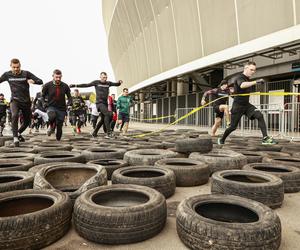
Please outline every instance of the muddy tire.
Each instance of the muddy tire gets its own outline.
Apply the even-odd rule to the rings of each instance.
[[[300,168],[300,158],[291,157],[291,156],[289,157],[272,157],[274,158],[265,157],[263,158],[263,162],[270,163],[285,165],[293,166],[299,168]]]
[[[247,160],[247,164],[251,163],[255,163],[262,162],[263,156],[264,155],[259,152],[243,151],[238,151],[238,153],[240,153],[244,155],[245,157],[246,155]]]
[[[123,160],[107,159],[99,159],[101,160],[96,160],[90,161],[86,164],[93,164],[102,166],[106,169],[107,175],[107,179],[110,180],[111,180],[111,177],[114,171],[118,169],[123,167],[127,167],[128,165],[128,163],[127,162]]]
[[[300,190],[300,169],[296,167],[286,165],[270,163],[251,163],[253,164],[248,164],[243,167],[243,170],[252,171],[262,172],[271,174],[276,176],[282,179],[284,187],[284,192],[287,193],[292,193],[299,192]]]
[[[166,158],[173,158],[177,156],[177,153],[169,150],[157,149],[142,149],[138,150],[134,150],[126,152],[123,159],[129,163],[129,165],[154,165],[156,161]]]
[[[208,165],[202,162],[190,159],[182,158],[166,158],[168,159],[163,159],[156,162],[155,165],[156,167],[171,169],[174,173],[176,177],[176,186],[181,187],[197,186],[200,185],[207,183],[209,179],[210,171]]]
[[[0,192],[6,192],[16,190],[32,189],[33,185],[33,182],[34,174],[23,171],[8,171],[6,172],[0,172]]]
[[[203,153],[207,153],[211,151],[213,147],[213,145],[211,137],[207,135],[208,136],[203,135],[203,136],[196,138],[192,138],[176,140],[175,145],[176,151],[182,153],[198,152]]]
[[[46,189],[59,190],[68,194],[72,201],[73,201],[82,193],[92,188],[98,187],[107,184],[107,177],[105,168],[100,166],[89,164],[91,165],[76,163],[71,164],[73,165],[65,166],[49,166],[42,169],[36,173],[34,180],[34,189]]]
[[[89,190],[80,196],[75,202],[73,220],[75,228],[79,235],[86,239],[99,243],[110,244],[127,244],[142,241],[152,237],[159,233],[164,227],[167,215],[166,202],[164,197],[157,191],[147,187],[132,185],[114,185],[106,187],[101,187]]]
[[[0,159],[12,159],[17,160],[19,159],[24,160],[28,160],[33,161],[35,157],[35,154],[31,153],[24,153],[21,152],[17,153],[1,153],[0,155]]]
[[[112,176],[112,184],[132,184],[144,186],[147,186],[156,190],[163,194],[167,198],[171,196],[175,193],[176,183],[176,179],[175,175],[173,171],[169,169],[165,169],[157,167],[147,166],[129,166],[131,167],[126,167],[115,170]]]
[[[279,249],[281,241],[281,223],[277,214],[266,206],[258,202],[236,196],[224,195],[198,195],[184,200],[178,205],[176,220],[178,234],[183,243],[191,249],[199,250],[216,249],[270,249],[275,250]]]
[[[93,147],[83,151],[82,150],[82,154],[87,162],[89,161],[101,159],[123,159],[123,157],[126,151],[125,149],[118,149],[106,147]]]
[[[47,163],[58,162],[71,162],[84,163],[84,161],[85,163],[84,156],[77,152],[62,151],[58,151],[54,152],[55,151],[51,151],[49,152],[43,152],[35,157],[34,162],[35,165]]]
[[[247,157],[237,152],[230,150],[217,149],[213,149],[212,151],[207,154],[202,154],[195,152],[189,155],[189,158],[192,159],[207,163],[210,169],[211,173],[213,173],[217,171],[235,169],[240,169],[245,165],[247,164]]]
[[[33,162],[28,160],[22,160],[4,159],[0,159],[0,172],[7,171],[26,171],[33,166]]]
[[[18,147],[14,148],[8,147],[0,147],[0,152],[3,153],[35,153],[34,149],[33,148],[25,147]]]
[[[13,191],[0,194],[0,249],[8,249],[12,250],[21,249],[40,249],[56,241],[64,235],[69,229],[71,218],[72,208],[70,200],[67,195],[60,192],[43,190],[44,191],[30,190],[23,190],[21,191]]]
[[[212,175],[211,193],[215,194],[219,194],[234,195],[244,197],[250,199],[255,200],[262,203],[271,208],[277,208],[281,206],[284,198],[284,190],[283,181],[278,177],[270,174],[262,173],[258,173],[254,171],[236,170],[226,170],[217,172]]]

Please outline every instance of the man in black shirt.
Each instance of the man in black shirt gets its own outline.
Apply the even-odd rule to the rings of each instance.
[[[14,144],[17,148],[19,145],[19,141],[25,141],[21,134],[30,124],[31,118],[31,103],[29,89],[29,84],[35,84],[42,85],[43,81],[28,71],[21,70],[21,65],[19,59],[12,59],[10,64],[11,68],[11,71],[5,72],[0,78],[0,83],[7,81],[9,84],[11,91],[11,98],[10,107],[12,114],[12,127]],[[18,126],[19,112],[21,110],[24,117],[24,121],[18,130]]]
[[[72,98],[72,105],[70,108],[70,112],[69,112],[71,124],[73,127],[73,133],[81,133],[81,126],[84,124],[85,120],[85,115],[84,117],[85,111],[85,103],[83,99],[80,95],[78,89],[75,89],[74,91],[74,95]]]
[[[108,100],[107,102],[109,91],[109,87],[114,86],[119,86],[122,84],[122,80],[119,80],[119,82],[115,83],[108,81],[107,80],[107,76],[106,72],[101,72],[100,76],[100,80],[96,80],[90,83],[86,84],[71,84],[70,87],[75,87],[82,88],[95,86],[96,96],[96,105],[98,110],[101,114],[101,119],[104,119],[104,123],[106,128],[107,128],[107,134],[106,138],[111,138],[114,136],[111,132],[111,128],[110,124],[112,117],[112,111],[108,111]],[[92,134],[95,138],[97,135],[97,133],[99,129],[96,127]]]
[[[48,121],[48,116],[46,112],[46,103],[42,96],[42,93],[40,92],[39,91],[36,95],[35,99],[33,100],[32,107],[33,117],[33,121],[30,128],[30,132],[28,133],[31,133],[32,129],[35,128],[36,128],[36,132],[38,132],[40,126],[47,123]]]
[[[218,144],[224,144],[226,139],[228,135],[236,129],[240,120],[243,115],[245,115],[251,120],[258,119],[258,125],[261,130],[263,137],[262,144],[267,145],[278,144],[273,139],[267,135],[267,130],[265,122],[262,113],[256,109],[256,107],[249,103],[250,95],[247,96],[235,96],[234,99],[231,111],[231,124],[229,128],[225,131],[222,137],[218,139]],[[246,94],[251,93],[251,87],[257,84],[263,84],[265,80],[261,79],[254,81],[250,81],[250,77],[256,72],[256,66],[255,62],[249,62],[245,65],[243,73],[238,74],[230,79],[228,82],[229,84],[234,86],[234,94]]]
[[[8,102],[5,100],[4,96],[5,95],[1,93],[0,96],[0,137],[4,136],[3,135],[3,130],[5,126],[6,120],[6,116],[7,110],[9,106]]]
[[[72,99],[69,86],[65,83],[61,81],[62,76],[62,72],[56,68],[53,73],[53,80],[47,83],[43,86],[42,93],[43,100],[47,99],[48,106],[47,111],[49,119],[50,126],[48,132],[48,137],[52,134],[56,127],[56,137],[57,141],[60,141],[62,134],[62,128],[66,113],[66,104],[65,95],[68,99],[68,106],[72,106]]]
[[[229,108],[227,104],[228,98],[224,98],[217,100],[218,98],[227,96],[230,94],[230,90],[228,86],[228,82],[226,80],[222,80],[219,88],[215,88],[207,91],[204,94],[201,101],[201,105],[205,105],[207,102],[208,96],[212,96],[212,100],[216,100],[213,104],[213,109],[216,115],[215,122],[212,128],[212,136],[216,136],[216,132],[217,130],[220,126],[222,122],[222,119],[225,113],[226,125],[228,128],[230,124],[230,121]]]

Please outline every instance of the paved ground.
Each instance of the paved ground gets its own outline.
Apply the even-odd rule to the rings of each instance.
[[[161,233],[151,239],[135,244],[111,246],[107,245],[100,245],[86,240],[77,235],[77,234],[73,228],[61,239],[45,249],[50,250],[54,249],[65,250],[75,250],[102,249],[125,250],[139,250],[143,249],[152,250],[178,250],[187,249],[180,240],[177,235],[176,228],[175,211],[177,204],[185,198],[188,197],[200,194],[210,194],[210,185],[208,182],[206,185],[184,188],[176,188],[176,194],[167,199],[168,207],[168,214],[169,214],[165,228]],[[282,239],[281,250],[296,250],[300,249],[300,193],[294,194],[286,194],[284,200],[283,206],[280,208],[275,210],[278,214],[282,223]],[[136,129],[144,129],[151,130],[158,129],[162,125],[152,124],[132,124],[131,128]],[[82,130],[87,132],[87,127]],[[181,126],[176,127],[177,128],[185,128]]]

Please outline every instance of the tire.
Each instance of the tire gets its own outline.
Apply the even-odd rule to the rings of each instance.
[[[35,165],[47,163],[58,162],[72,162],[83,163],[85,162],[84,157],[84,156],[77,152],[62,151],[58,151],[54,152],[50,151],[51,152],[43,152],[35,157],[34,162]]]
[[[69,145],[59,145],[61,146],[55,145],[55,146],[50,144],[49,146],[41,146],[37,145],[32,148],[34,149],[35,153],[39,153],[53,151],[71,151],[73,147]]]
[[[176,179],[175,175],[173,171],[169,169],[165,169],[157,167],[149,166],[129,166],[131,167],[126,167],[115,170],[111,178],[113,184],[132,184],[144,186],[147,186],[156,190],[163,194],[167,198],[171,196],[175,193],[176,183]]]
[[[100,159],[123,159],[123,157],[126,151],[125,149],[119,149],[104,147],[93,147],[83,151],[82,154],[87,162],[90,161]]]
[[[300,169],[296,167],[285,165],[270,163],[251,163],[253,164],[248,164],[243,167],[243,170],[252,171],[262,172],[271,174],[276,176],[282,179],[284,187],[284,192],[287,193],[292,193],[299,192],[300,190]]]
[[[278,164],[293,166],[299,168],[300,168],[300,158],[296,158],[289,156],[291,157],[277,157],[271,158],[265,157],[263,158],[263,162]]]
[[[196,152],[190,154],[189,158],[192,159],[207,163],[210,169],[211,173],[222,170],[239,169],[240,169],[245,165],[247,164],[247,157],[239,153],[229,150],[217,149],[213,149],[210,153],[206,154],[200,154]]]
[[[282,150],[281,151],[281,152],[286,153],[292,154],[298,152],[299,152],[299,143],[290,143],[290,144],[283,146]]]
[[[29,153],[25,153],[19,152],[21,153],[1,153],[0,155],[0,159],[5,159],[10,160],[12,159],[17,160],[21,159],[22,160],[26,160],[33,161],[35,157],[35,154]]]
[[[48,166],[41,169],[37,172],[34,178],[34,189],[46,189],[59,190],[68,194],[72,201],[73,201],[82,193],[92,188],[98,187],[107,184],[107,176],[105,168],[101,166],[89,164],[72,163],[68,166],[63,165],[55,166]]]
[[[276,145],[258,145],[254,144],[253,146],[257,148],[258,151],[267,151],[280,152],[282,150],[282,146]]]
[[[281,152],[267,151],[261,151],[258,153],[260,153],[265,157],[271,158],[276,157],[290,157],[290,154]]]
[[[208,182],[210,173],[210,169],[209,169],[208,165],[202,162],[190,159],[182,158],[166,158],[168,159],[163,159],[156,162],[155,165],[156,166],[161,168],[165,168],[169,169],[173,171],[176,177],[176,186],[181,187],[185,187],[196,186],[204,184]]]
[[[13,137],[9,136],[3,136],[1,137],[0,138],[0,147],[4,146],[6,141],[10,141],[13,140]]]
[[[157,149],[138,149],[140,150],[135,150],[129,151],[124,154],[124,160],[128,162],[130,166],[131,165],[154,165],[156,161],[166,158],[173,158],[177,156],[177,153],[169,150]]]
[[[25,147],[19,147],[13,148],[5,146],[4,147],[0,147],[0,152],[3,153],[35,153],[35,150],[33,148]]]
[[[238,152],[243,151],[257,151],[259,150],[255,147],[251,146],[235,145],[230,145],[224,144],[226,145],[221,148],[225,149],[230,150]]]
[[[277,214],[266,206],[258,202],[236,196],[226,195],[200,195],[184,199],[179,205],[176,214],[176,218],[177,232],[183,243],[191,249],[199,250],[216,249],[233,249],[237,250],[252,249],[270,249],[274,250],[279,249],[281,241],[281,223]]]
[[[204,136],[199,136],[199,138],[192,138],[176,140],[175,145],[176,151],[182,153],[198,152],[203,153],[207,153],[211,151],[213,147],[213,145],[211,137],[207,135],[202,135]]]
[[[243,151],[238,151],[238,153],[240,153],[244,155],[245,157],[246,155],[247,160],[247,164],[252,163],[257,163],[262,162],[263,156],[264,155],[259,152]]]
[[[162,143],[150,142],[146,142],[140,141],[142,142],[137,142],[134,144],[132,144],[136,147],[138,148],[136,149],[163,149],[163,145]]]
[[[0,193],[2,192],[6,192],[15,190],[32,189],[33,185],[33,182],[34,174],[23,171],[7,171],[5,172],[0,172]]]
[[[262,173],[258,173],[254,171],[236,170],[226,170],[217,172],[212,175],[211,193],[215,194],[219,194],[234,195],[239,196],[258,201],[272,208],[277,208],[281,206],[284,198],[284,190],[283,181],[278,177],[270,174]]]
[[[33,166],[33,162],[28,160],[22,160],[4,159],[0,159],[0,172],[7,171],[26,171]]]
[[[128,165],[128,163],[127,162],[123,160],[107,159],[101,159],[99,160],[95,160],[87,162],[87,164],[92,164],[99,165],[105,167],[107,174],[107,179],[110,180],[111,180],[111,177],[114,171],[118,169],[123,167],[127,167]]]
[[[164,197],[158,192],[150,188],[136,185],[111,185],[113,186],[101,187],[89,190],[83,194],[76,200],[74,208],[73,220],[75,228],[79,235],[86,239],[99,243],[110,244],[127,244],[142,241],[151,238],[160,232],[164,227],[167,216],[166,202]]]
[[[67,195],[60,192],[44,190],[40,191],[34,190],[30,190],[14,191],[0,194],[0,249],[8,249],[12,250],[23,249],[40,249],[56,241],[64,235],[68,230],[70,226],[72,208],[70,200]]]

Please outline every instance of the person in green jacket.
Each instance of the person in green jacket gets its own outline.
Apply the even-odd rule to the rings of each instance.
[[[133,104],[132,97],[128,95],[128,90],[129,89],[125,88],[123,90],[122,96],[119,97],[117,101],[117,110],[119,111],[117,125],[124,123],[123,130],[123,134],[126,134],[128,130],[129,122],[130,118],[129,117],[130,106]]]

